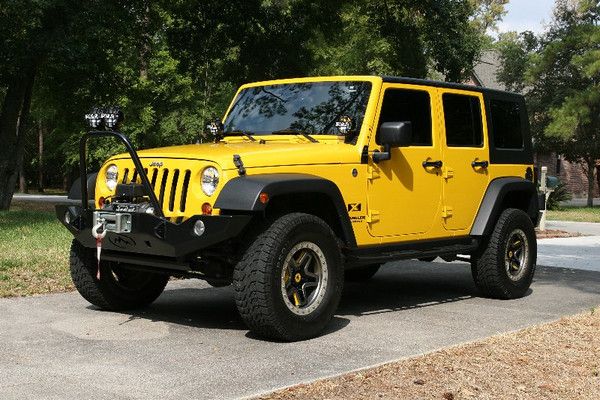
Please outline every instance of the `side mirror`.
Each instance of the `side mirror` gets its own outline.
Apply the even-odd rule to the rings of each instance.
[[[375,152],[373,155],[373,161],[376,163],[391,159],[391,147],[404,147],[409,146],[412,142],[412,123],[408,121],[401,122],[387,122],[382,124],[379,130],[379,141],[384,147],[384,152]]]

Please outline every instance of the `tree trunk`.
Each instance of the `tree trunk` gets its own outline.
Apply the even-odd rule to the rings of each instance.
[[[150,7],[148,1],[144,1],[142,5],[142,15],[140,21],[140,25],[141,33],[139,49],[139,66],[140,64],[139,74],[141,79],[146,80],[148,79],[148,59],[150,54],[151,48],[151,36],[149,31],[150,19]]]
[[[25,127],[30,105],[36,69],[34,63],[30,63],[21,69],[21,73],[13,76],[9,83],[0,114],[0,210],[8,210],[10,206],[14,192],[20,166],[22,162],[25,139]]]
[[[28,193],[28,189],[27,182],[24,169],[24,163],[21,163],[19,170],[19,192],[24,193]]]
[[[45,127],[41,119],[40,120],[38,126],[38,191],[43,194],[44,190],[44,165],[43,163],[44,159],[43,155],[44,151],[44,139]]]
[[[594,159],[586,159],[587,167],[588,190],[587,205],[589,207],[593,207],[594,192],[595,176],[595,172],[596,164]]]

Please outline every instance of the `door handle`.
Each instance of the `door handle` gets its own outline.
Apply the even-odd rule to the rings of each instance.
[[[423,161],[422,166],[425,168],[431,168],[431,167],[440,169],[443,165],[443,163],[441,160],[433,161],[429,161],[425,160],[427,161]]]
[[[482,168],[486,168],[489,166],[489,162],[487,161],[480,161],[474,160],[473,162],[472,160],[471,166],[474,168],[478,168],[478,167]]]

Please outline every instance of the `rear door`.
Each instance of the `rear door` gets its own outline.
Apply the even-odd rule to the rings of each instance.
[[[442,171],[443,199],[442,218],[445,229],[456,234],[467,234],[470,230],[488,184],[489,178],[488,168],[489,164],[489,145],[487,137],[487,124],[485,119],[483,95],[479,93],[452,89],[439,89],[439,98],[444,123],[442,124],[444,132],[442,141],[443,165]]]

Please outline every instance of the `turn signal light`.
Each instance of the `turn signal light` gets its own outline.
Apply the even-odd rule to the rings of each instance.
[[[207,203],[203,203],[201,208],[204,215],[211,215],[213,210],[211,204]]]
[[[259,194],[259,200],[262,204],[266,204],[269,200],[269,195],[267,193],[263,192]]]

